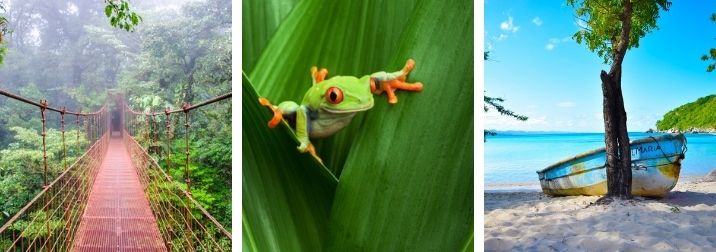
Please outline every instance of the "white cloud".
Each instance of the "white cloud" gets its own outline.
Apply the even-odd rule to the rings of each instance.
[[[543,21],[538,17],[536,17],[532,19],[532,22],[537,26],[541,26],[543,23]]]
[[[570,101],[563,101],[565,102],[561,102],[556,104],[558,107],[567,108],[575,107],[576,104],[574,102]]]
[[[494,40],[499,41],[505,40],[508,36],[509,35],[504,34],[500,34],[499,37],[493,37]]]
[[[558,44],[567,42],[571,41],[571,37],[564,37],[562,38],[553,38],[549,39],[545,47],[546,50],[550,51],[557,47]]]
[[[513,32],[514,33],[518,31],[520,27],[513,24],[513,17],[509,16],[511,17],[508,17],[508,20],[504,21],[500,24],[500,29],[504,30],[505,31]]]

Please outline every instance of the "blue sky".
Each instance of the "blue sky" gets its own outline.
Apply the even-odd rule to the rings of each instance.
[[[485,63],[485,95],[506,98],[504,105],[515,112],[529,116],[529,121],[522,122],[490,112],[486,113],[485,128],[503,130],[593,132],[603,132],[601,83],[599,79],[600,70],[609,68],[596,53],[590,52],[584,44],[577,44],[571,37],[579,29],[574,17],[574,9],[561,1],[488,1],[485,4],[484,48],[491,52],[491,60]],[[640,47],[631,49],[627,54],[623,66],[622,86],[627,114],[629,131],[643,131],[649,128],[655,128],[655,124],[665,113],[678,106],[704,96],[716,93],[716,71],[708,74],[705,70],[708,63],[700,60],[700,56],[716,45],[716,24],[709,20],[711,13],[716,12],[716,5],[700,1],[675,1],[668,12],[662,12],[657,22],[659,29],[653,31],[640,40]]]

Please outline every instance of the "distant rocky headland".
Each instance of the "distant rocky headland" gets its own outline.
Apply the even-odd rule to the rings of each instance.
[[[656,126],[656,130],[650,129],[651,132],[665,132],[674,133],[678,132],[685,133],[716,133],[716,95],[710,95],[708,96],[702,97],[693,102],[682,105],[666,113],[661,120],[657,121]]]

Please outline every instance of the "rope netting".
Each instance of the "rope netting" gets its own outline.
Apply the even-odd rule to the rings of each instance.
[[[66,107],[51,107],[46,100],[36,102],[24,97],[0,89],[0,95],[37,107],[39,112],[37,116],[41,118],[42,158],[42,190],[28,203],[0,227],[0,251],[69,251],[73,241],[100,163],[104,158],[109,137],[107,133],[108,125],[107,108],[106,104],[94,112],[68,111]],[[47,126],[51,123],[59,123],[62,150],[58,158],[49,159],[47,145],[58,143],[48,143],[48,136]],[[67,153],[69,148],[75,148],[75,154],[83,153],[68,165],[70,158]],[[54,173],[48,166],[61,167],[59,174]],[[57,117],[52,118],[51,113]],[[51,118],[57,121],[51,122]]]
[[[131,137],[123,137],[138,173],[153,212],[159,226],[159,230],[168,249],[174,251],[231,251],[231,233],[226,229],[203,207],[193,198],[191,193],[192,183],[190,171],[190,162],[191,158],[190,145],[191,112],[199,108],[218,102],[231,99],[231,92],[194,105],[186,103],[179,109],[173,110],[167,108],[161,112],[138,112],[133,110],[125,103],[124,108],[125,131],[122,135]],[[183,155],[184,163],[179,168],[183,168],[183,183],[176,181],[167,173],[172,167],[170,160],[172,155],[171,148],[160,148],[160,141],[163,141],[166,146],[170,146],[177,130],[173,122],[183,122],[184,152],[177,155]],[[153,153],[161,156],[165,162],[165,169],[161,167],[156,159],[148,153]],[[164,126],[159,122],[163,116]]]

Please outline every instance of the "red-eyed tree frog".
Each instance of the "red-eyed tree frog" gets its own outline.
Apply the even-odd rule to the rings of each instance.
[[[422,91],[423,83],[406,83],[406,78],[415,66],[415,61],[409,58],[402,70],[390,73],[382,71],[358,78],[351,76],[336,76],[329,79],[325,79],[328,72],[325,68],[318,70],[315,66],[311,68],[311,72],[313,83],[312,87],[307,91],[300,105],[292,101],[285,101],[276,106],[263,97],[259,97],[260,104],[269,108],[273,111],[273,118],[267,123],[270,128],[276,127],[282,119],[286,119],[290,126],[295,128],[296,135],[300,143],[298,150],[303,153],[308,152],[320,162],[322,162],[309,138],[321,138],[329,136],[348,125],[357,112],[365,111],[371,109],[374,104],[373,96],[386,92],[389,104],[395,104],[399,101],[395,94],[395,90]]]

